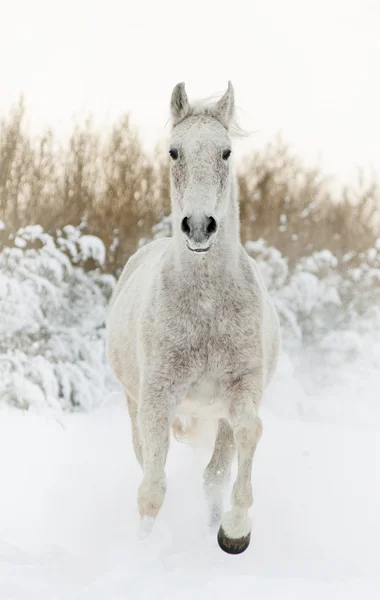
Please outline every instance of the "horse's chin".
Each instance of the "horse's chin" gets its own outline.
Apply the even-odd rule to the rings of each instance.
[[[187,242],[187,247],[191,252],[196,253],[207,253],[211,248],[211,243],[208,247],[204,248],[192,248]]]

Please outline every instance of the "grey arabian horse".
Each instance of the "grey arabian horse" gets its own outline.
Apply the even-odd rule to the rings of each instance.
[[[171,101],[172,133],[169,153],[171,157],[171,197],[173,228],[173,237],[154,241],[138,250],[127,262],[111,300],[107,325],[107,355],[115,375],[124,388],[131,419],[134,450],[143,471],[143,478],[138,491],[138,504],[141,530],[148,534],[163,503],[166,490],[165,466],[172,424],[179,432],[178,419],[214,418],[218,423],[214,451],[204,473],[204,487],[209,502],[211,523],[219,527],[218,540],[220,547],[228,553],[242,553],[250,543],[251,522],[248,512],[253,503],[251,477],[253,456],[262,432],[262,425],[258,412],[263,393],[275,370],[279,348],[279,325],[276,313],[255,263],[241,245],[239,231],[239,208],[233,167],[230,135],[234,127],[234,91],[229,81],[227,92],[213,105],[190,105],[182,82],[173,89]],[[223,490],[229,477],[235,450],[238,458],[237,476],[233,486],[230,511],[223,512],[222,501]]]

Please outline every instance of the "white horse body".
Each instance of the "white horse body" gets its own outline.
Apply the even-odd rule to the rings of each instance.
[[[134,401],[138,402],[139,387],[143,375],[145,356],[141,333],[148,318],[146,313],[157,312],[159,299],[156,292],[160,287],[160,276],[172,249],[172,238],[161,238],[139,249],[129,260],[123,271],[114,291],[110,305],[107,325],[109,333],[108,339],[109,359],[117,377]],[[197,371],[196,383],[176,406],[176,416],[184,417],[189,416],[199,418],[226,418],[227,408],[223,400],[218,380],[219,372],[217,368],[214,377],[210,379],[211,373],[207,373],[207,378],[202,380],[203,364]],[[246,254],[246,259],[253,271],[258,288],[261,292],[263,329],[267,334],[264,338],[264,387],[268,384],[275,369],[278,352],[277,317],[261,275],[254,260]],[[215,314],[215,307],[212,298],[205,298],[197,304],[204,313],[211,312]]]
[[[263,391],[274,373],[279,349],[279,328],[277,316],[255,263],[240,244],[238,206],[234,180],[228,160],[230,152],[228,126],[233,110],[232,85],[213,109],[191,110],[182,83],[174,89],[172,99],[173,131],[171,152],[173,157],[172,184],[173,237],[158,240],[143,247],[130,258],[115,289],[109,310],[107,348],[108,358],[116,376],[124,387],[131,417],[134,449],[145,474],[138,495],[139,512],[144,522],[153,522],[162,505],[166,489],[164,468],[169,444],[169,429],[177,416],[215,418],[219,423],[214,452],[204,476],[213,522],[218,522],[222,514],[222,493],[230,468],[236,444],[238,455],[238,473],[231,499],[233,509],[223,515],[218,540],[223,550],[232,553],[242,552],[248,547],[251,526],[248,510],[252,503],[251,479],[252,459],[262,428],[258,412]]]

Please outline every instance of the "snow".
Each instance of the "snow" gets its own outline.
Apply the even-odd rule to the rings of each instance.
[[[80,252],[80,260],[85,261],[92,258],[100,265],[104,265],[106,256],[105,246],[101,240],[95,236],[91,235],[82,235],[79,240]]]
[[[2,484],[0,499],[0,597],[6,599],[108,600],[162,597],[166,599],[229,597],[233,594],[243,598],[338,599],[378,598],[380,593],[380,573],[378,563],[380,552],[380,410],[378,400],[379,370],[360,357],[338,369],[329,388],[307,393],[296,378],[294,369],[289,359],[283,355],[276,380],[269,389],[262,412],[264,432],[256,453],[253,474],[254,496],[252,546],[241,556],[224,555],[206,526],[206,507],[201,488],[201,473],[211,453],[206,437],[196,450],[172,440],[167,469],[169,491],[150,538],[142,542],[137,537],[136,491],[141,477],[131,446],[129,416],[119,393],[109,396],[107,405],[88,413],[35,414],[3,405],[0,412],[0,476]],[[374,342],[368,350],[380,354],[380,344]]]

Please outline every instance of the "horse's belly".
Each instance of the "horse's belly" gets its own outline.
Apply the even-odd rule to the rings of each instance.
[[[177,415],[180,417],[193,417],[206,419],[211,418],[215,419],[224,418],[227,416],[227,408],[219,389],[218,386],[213,383],[203,384],[203,385],[191,388],[188,392],[186,396],[177,409]]]

